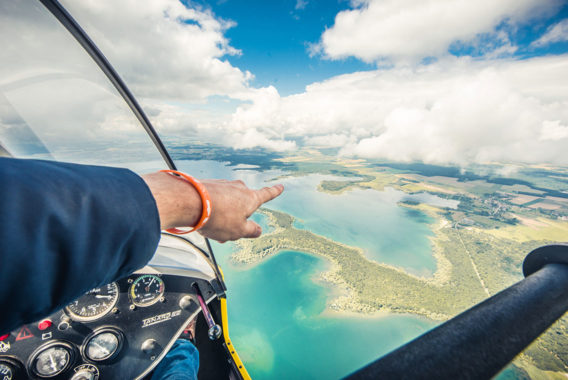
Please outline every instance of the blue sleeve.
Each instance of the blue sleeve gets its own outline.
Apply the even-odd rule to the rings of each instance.
[[[0,333],[8,332],[25,323],[35,321],[61,308],[88,290],[120,278],[142,267],[150,260],[156,249],[160,236],[160,223],[157,209],[153,196],[143,180],[128,169],[79,165],[45,161],[0,158]]]

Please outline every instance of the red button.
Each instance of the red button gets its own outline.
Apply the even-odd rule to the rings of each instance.
[[[6,335],[1,335],[0,337],[0,341],[2,341],[6,339],[11,335],[9,334],[4,334]]]
[[[41,321],[38,325],[38,329],[41,330],[45,330],[52,326],[52,321],[48,319]]]

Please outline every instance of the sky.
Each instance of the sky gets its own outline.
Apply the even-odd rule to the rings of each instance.
[[[256,87],[275,86],[282,96],[303,92],[306,86],[314,82],[324,80],[333,76],[356,71],[372,69],[376,66],[351,57],[344,60],[322,60],[319,56],[310,54],[310,46],[317,43],[323,30],[332,26],[337,13],[349,8],[349,3],[344,1],[321,1],[317,2],[299,1],[248,1],[244,7],[242,1],[221,1],[217,2],[201,2],[201,6],[210,8],[216,16],[235,22],[237,26],[227,30],[225,34],[233,46],[241,50],[242,54],[229,58],[232,64],[253,73],[255,77],[250,84]]]
[[[133,0],[85,0],[80,2],[62,1],[109,58],[144,105],[161,136],[197,137],[201,140],[243,149],[257,147],[290,152],[307,147],[336,147],[340,156],[461,165],[490,162],[517,162],[568,165],[568,11],[568,2],[557,0],[371,0],[199,1],[157,0],[143,4]]]

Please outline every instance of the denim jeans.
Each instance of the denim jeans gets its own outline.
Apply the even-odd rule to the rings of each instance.
[[[197,375],[199,367],[199,354],[197,349],[190,341],[182,339],[178,339],[174,344],[168,353],[155,369],[151,380],[160,380],[164,379],[171,380],[192,380],[197,379]]]

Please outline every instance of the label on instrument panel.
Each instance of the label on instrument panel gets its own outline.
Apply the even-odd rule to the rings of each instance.
[[[0,342],[0,353],[6,353],[11,347],[9,342],[1,341]]]
[[[18,341],[26,339],[33,338],[34,336],[29,329],[25,326],[23,327],[22,327],[17,335],[15,340]]]
[[[160,323],[167,321],[181,314],[181,310],[176,310],[178,311],[170,312],[158,315],[142,320],[142,328],[146,327]]]
[[[47,340],[52,338],[52,332],[46,332],[48,333],[43,333],[42,336],[42,340]]]

